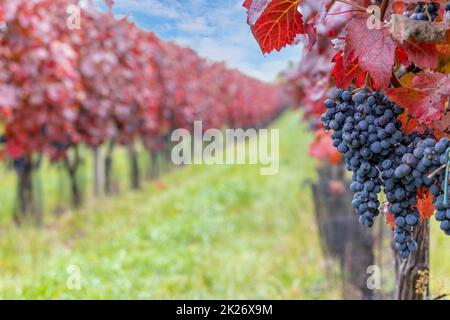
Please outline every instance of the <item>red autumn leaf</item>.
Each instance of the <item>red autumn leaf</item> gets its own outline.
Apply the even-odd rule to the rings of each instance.
[[[402,47],[398,47],[396,51],[396,55],[397,61],[399,64],[408,64],[409,60],[408,59],[408,54],[406,49]]]
[[[436,48],[435,44],[422,42],[423,43],[418,43],[414,41],[410,40],[410,41],[405,42],[404,47],[408,55],[408,59],[412,62],[417,66],[424,69],[436,69],[438,65],[438,52]]]
[[[427,92],[410,88],[397,88],[393,89],[389,89],[387,93],[391,101],[396,103],[403,107],[408,109],[409,113],[413,116],[418,120],[422,122],[428,122],[439,119],[439,115],[442,108],[437,109],[432,106],[435,103],[434,98],[429,96]],[[431,108],[427,107],[431,104]]]
[[[367,26],[367,18],[363,17],[359,17],[351,20],[347,25],[346,48],[345,47],[344,63],[350,63],[351,53],[354,53],[358,58],[359,65],[363,71],[369,72],[376,86],[388,88],[392,74],[392,69],[394,62],[395,51],[397,47],[396,43],[392,38],[388,31],[384,29],[375,29],[369,30]]]
[[[306,28],[306,32],[308,39],[308,44],[307,46],[308,50],[311,50],[317,40],[317,30],[316,25],[315,23],[310,21],[311,22],[306,23],[305,30]]]
[[[436,45],[436,49],[441,56],[444,57],[450,57],[450,31],[448,34],[447,40],[448,39],[447,43],[443,44],[438,44]]]
[[[248,10],[247,14],[248,14],[247,20],[248,24],[252,25],[256,22],[268,5],[271,0],[245,0],[243,4],[243,8],[244,7]]]
[[[450,112],[445,112],[438,121],[434,121],[430,124],[431,128],[438,132],[440,132],[444,133],[444,135],[449,133],[450,131]]]
[[[416,131],[422,132],[423,131],[420,125],[414,118],[410,117],[407,113],[404,113],[398,117],[399,121],[401,121],[402,125],[402,129],[406,134],[410,134]]]
[[[402,14],[406,9],[407,8],[407,4],[405,2],[397,1],[392,4],[392,12],[394,13],[398,13]]]
[[[442,73],[422,72],[416,75],[410,87],[400,88],[392,88],[387,90],[387,94],[392,101],[403,107],[408,109],[408,111],[414,118],[420,122],[427,123],[441,119],[441,113],[445,108],[445,103],[450,97],[450,77]]]
[[[386,216],[386,223],[393,229],[395,229],[396,226],[394,216],[390,211],[388,211],[385,216]]]
[[[298,35],[305,33],[302,16],[298,9],[301,0],[247,0],[242,4],[248,11],[248,22],[251,26],[252,33],[258,42],[263,53],[269,53],[274,50],[279,51],[287,45],[292,44]]]
[[[328,162],[331,164],[336,165],[340,164],[342,161],[342,157],[340,153],[336,152],[332,153],[331,153],[328,158]]]
[[[359,87],[363,86],[366,78],[366,73],[362,71],[357,62],[357,58],[350,58],[346,65],[344,62],[343,51],[339,51],[333,58],[332,60],[335,64],[331,72],[335,80],[336,86],[342,88],[346,88],[353,84]]]
[[[326,160],[332,164],[338,164],[341,160],[341,156],[333,146],[331,136],[332,132],[330,131],[326,132],[322,130],[317,130],[315,133],[315,140],[310,144],[309,151],[310,156],[320,160]]]
[[[433,197],[429,192],[427,189],[422,188],[418,190],[417,197],[418,202],[417,207],[418,210],[421,216],[421,219],[424,220],[428,219],[434,214],[435,210],[435,208],[433,202]]]

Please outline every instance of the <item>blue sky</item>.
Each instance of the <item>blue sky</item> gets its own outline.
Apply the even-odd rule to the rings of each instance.
[[[117,15],[129,14],[131,19],[143,28],[154,32],[164,39],[176,41],[180,45],[191,47],[204,57],[217,61],[225,61],[229,67],[237,68],[245,73],[266,81],[273,80],[279,71],[285,69],[289,60],[298,61],[300,56],[300,47],[289,47],[279,52],[275,52],[269,55],[263,56],[246,23],[246,14],[242,4],[243,0],[221,0],[217,1],[197,0],[116,0],[114,10]],[[96,0],[97,4],[103,0]]]

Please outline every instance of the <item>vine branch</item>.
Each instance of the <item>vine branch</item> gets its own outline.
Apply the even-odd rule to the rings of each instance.
[[[383,0],[381,4],[381,8],[380,6],[381,11],[380,20],[383,21],[384,19],[385,14],[389,4],[389,0]]]
[[[407,117],[407,119],[404,130],[403,131],[406,135],[407,133],[407,132],[410,122],[412,118],[409,114]]]
[[[398,88],[402,87],[402,85],[400,81],[394,72],[392,72],[392,74],[391,83],[394,88]]]
[[[439,171],[441,171],[446,168],[446,166],[448,165],[444,164],[442,165],[438,168],[428,175],[428,179],[429,177],[430,179],[434,177],[435,176],[441,172]]]

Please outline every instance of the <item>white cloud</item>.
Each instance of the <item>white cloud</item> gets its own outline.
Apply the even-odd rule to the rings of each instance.
[[[139,12],[144,13],[150,16],[163,17],[161,18],[175,19],[180,17],[179,11],[174,4],[167,3],[163,1],[153,0],[116,0],[115,5],[114,4],[115,9],[127,12]]]
[[[209,25],[207,21],[204,17],[196,17],[194,18],[190,18],[184,19],[178,23],[178,27],[180,31],[191,33],[203,34],[205,35],[212,34],[215,30],[215,28]]]

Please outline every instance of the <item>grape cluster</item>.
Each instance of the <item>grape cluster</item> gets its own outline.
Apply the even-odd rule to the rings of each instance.
[[[353,97],[350,91],[337,89],[331,99],[324,101],[328,111],[321,117],[326,129],[333,129],[335,133],[332,134],[333,144],[344,157],[347,169],[353,172],[350,188],[354,195],[352,204],[355,208],[361,224],[371,227],[375,217],[379,215],[379,204],[378,195],[381,191],[382,183],[380,172],[381,163],[388,158],[403,136],[400,130],[401,122],[396,119],[403,112],[401,108],[391,103],[380,93],[367,94],[363,92],[356,93]]]
[[[435,198],[435,200],[434,204],[437,211],[436,210],[435,216],[436,220],[440,222],[440,228],[444,231],[446,235],[450,235],[450,209],[445,207],[443,203],[443,195],[439,195],[439,196]]]
[[[448,11],[446,12],[450,11],[450,2],[446,3],[444,7],[445,11]]]
[[[353,173],[350,189],[354,194],[352,204],[358,215],[360,224],[372,227],[375,217],[379,215],[379,193],[383,189],[389,204],[389,211],[393,214],[395,221],[394,237],[395,247],[404,259],[417,250],[417,244],[411,236],[413,228],[420,222],[420,214],[417,208],[417,190],[424,187],[429,188],[440,208],[443,206],[442,184],[444,179],[440,174],[431,178],[427,175],[447,162],[445,152],[450,145],[450,141],[445,138],[436,143],[434,137],[427,132],[420,134],[416,132],[407,135],[401,131],[402,123],[397,118],[405,110],[390,101],[380,92],[376,91],[367,93],[362,91],[352,94],[352,90],[337,89],[325,102],[327,110],[321,118],[325,128],[334,130],[332,136],[333,144],[344,157],[346,168]],[[436,217],[441,223],[441,227],[446,233],[450,233],[450,210],[442,209]]]
[[[406,178],[414,181],[413,185],[405,184],[408,181],[403,181],[405,188],[415,189],[427,187],[434,198],[434,205],[437,210],[435,216],[436,220],[440,221],[440,228],[448,235],[450,235],[450,209],[444,205],[444,192],[445,172],[441,166],[447,164],[447,157],[446,152],[450,145],[450,140],[447,138],[443,138],[436,142],[433,136],[421,135],[414,141],[412,148],[412,152],[403,155],[402,162],[396,171],[402,171]],[[396,225],[394,239],[396,242],[396,247],[400,252],[400,256],[408,257],[408,253],[401,250],[407,247],[410,252],[417,250],[417,245],[410,241],[411,228],[419,222],[420,215],[415,208],[406,208],[410,211],[406,216],[404,211],[397,215],[393,204],[390,209],[396,218]],[[403,244],[400,240],[404,240],[409,243]],[[438,173],[433,176],[429,174],[434,172]],[[407,227],[402,229],[402,224]],[[412,200],[413,204],[418,202]],[[417,136],[417,132],[412,134]]]
[[[412,145],[418,137],[404,136],[396,146],[395,145],[393,152],[388,159],[384,160],[381,165],[382,175],[386,197],[390,204],[389,210],[394,215],[396,227],[394,233],[395,248],[399,251],[401,256],[406,258],[411,252],[417,251],[417,243],[411,238],[412,228],[417,225],[420,219],[420,214],[415,207],[417,204],[417,189],[422,183],[420,179],[415,179],[412,175],[412,170],[410,166],[414,161],[411,157]]]
[[[390,212],[394,215],[396,227],[394,233],[395,248],[400,251],[400,255],[406,258],[410,253],[417,251],[417,243],[411,237],[412,228],[420,222],[420,214],[416,207],[417,203],[417,191],[419,188],[430,187],[434,181],[426,175],[428,171],[437,164],[435,160],[429,158],[431,150],[435,143],[434,138],[430,135],[424,134],[420,135],[414,131],[409,137],[409,141],[404,145],[400,147],[402,149],[397,155],[398,162],[394,174],[394,183],[387,180],[385,190],[387,200],[391,203]],[[392,192],[389,188],[393,184],[395,185]],[[405,195],[404,199],[400,198]]]
[[[430,20],[433,21],[437,18],[440,5],[439,3],[431,3],[419,4],[419,3],[414,5],[411,9],[404,12],[403,15],[413,20],[428,21]]]
[[[437,142],[432,139],[427,139],[417,146],[414,151],[414,155],[418,162],[418,163],[413,170],[418,171],[423,175],[423,182],[429,189],[434,198],[434,205],[436,209],[435,217],[438,222],[439,220],[441,229],[448,235],[450,235],[450,208],[446,208],[444,204],[444,192],[443,187],[445,180],[445,170],[440,170],[435,176],[430,178],[427,174],[430,172],[434,172],[438,169],[447,164],[447,157],[446,152],[450,145],[450,140],[444,137]]]

